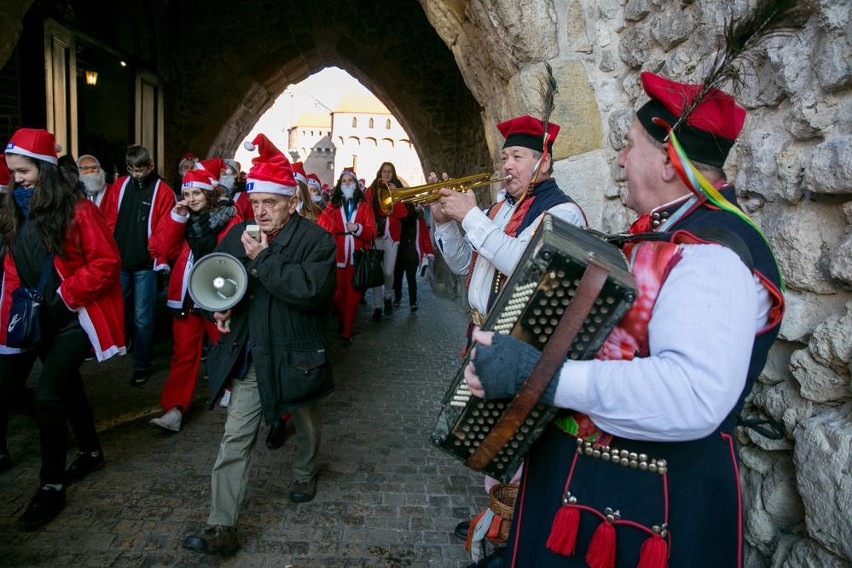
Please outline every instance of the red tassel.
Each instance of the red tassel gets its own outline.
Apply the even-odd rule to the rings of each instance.
[[[655,535],[645,540],[641,547],[637,568],[667,568],[668,544],[659,534]]]
[[[615,528],[611,522],[604,521],[597,527],[592,536],[585,559],[590,568],[614,568],[615,564],[615,552],[616,537]]]
[[[571,505],[563,505],[557,512],[552,525],[551,532],[546,544],[547,548],[553,552],[565,556],[570,556],[574,554],[576,546],[577,536],[580,520],[580,509]]]

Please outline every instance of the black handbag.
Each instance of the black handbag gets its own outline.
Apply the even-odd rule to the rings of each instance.
[[[358,250],[354,251],[354,273],[352,283],[353,288],[360,290],[372,288],[384,284],[383,262],[384,252],[375,248],[375,244],[373,241],[371,248]]]
[[[50,254],[46,260],[37,288],[20,287],[12,291],[11,296],[12,301],[7,328],[6,345],[13,348],[28,349],[38,344],[42,337],[41,314],[41,307],[44,301],[44,292],[52,267],[54,255]]]

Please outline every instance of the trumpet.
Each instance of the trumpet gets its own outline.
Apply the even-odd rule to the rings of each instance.
[[[490,173],[484,172],[463,177],[407,188],[391,189],[385,183],[384,187],[377,187],[377,193],[379,205],[385,214],[390,214],[394,204],[400,202],[425,204],[434,202],[441,198],[439,191],[443,186],[460,193],[479,187],[498,182],[504,183],[513,180],[512,176],[494,176]]]

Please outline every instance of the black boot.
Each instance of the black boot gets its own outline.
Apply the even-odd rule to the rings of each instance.
[[[44,485],[37,490],[24,514],[17,521],[19,527],[26,529],[34,529],[49,523],[65,508],[66,502],[66,494],[64,486],[58,489],[47,485]]]

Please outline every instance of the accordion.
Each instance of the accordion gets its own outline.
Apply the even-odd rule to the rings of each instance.
[[[472,395],[464,379],[464,369],[470,360],[468,354],[444,397],[431,442],[475,469],[483,472],[505,483],[510,480],[532,445],[560,410],[538,403],[538,398],[549,380],[566,358],[580,360],[593,358],[609,334],[632,304],[636,296],[636,283],[619,248],[550,214],[545,214],[518,263],[499,295],[482,326],[482,330],[511,335],[543,351],[542,361],[548,353],[558,353],[556,361],[551,355],[551,366],[539,372],[538,365],[515,399],[485,401]],[[545,377],[539,389],[531,395],[525,389],[536,373]],[[558,335],[562,345],[556,346]],[[588,283],[594,277],[594,286]]]

